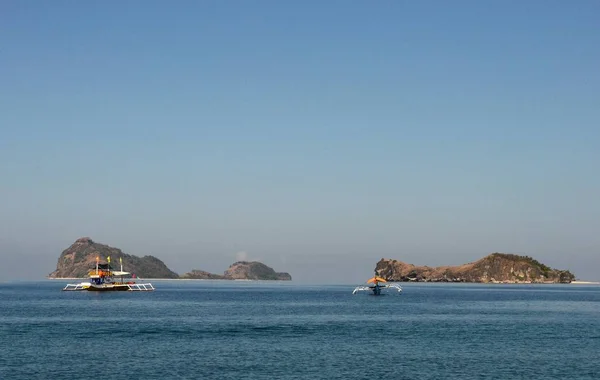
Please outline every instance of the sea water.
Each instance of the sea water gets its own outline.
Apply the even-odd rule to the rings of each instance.
[[[300,285],[286,282],[154,281],[156,292],[62,292],[63,281],[0,283],[0,379],[313,379],[600,379],[600,287],[577,285],[484,285],[462,284],[406,284],[401,295],[372,296],[366,293],[352,295],[353,285]]]

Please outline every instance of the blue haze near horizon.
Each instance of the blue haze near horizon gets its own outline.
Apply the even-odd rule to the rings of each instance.
[[[319,2],[178,2],[140,1],[83,3],[64,1],[37,4],[9,1],[0,4],[0,253],[2,278],[38,278],[54,270],[59,253],[81,235],[137,255],[154,254],[179,274],[194,268],[220,273],[238,258],[261,261],[301,282],[355,282],[365,280],[382,256],[430,266],[467,263],[496,251],[529,255],[553,267],[569,269],[582,279],[600,280],[599,193],[600,89],[600,3],[593,1],[542,1],[485,3],[473,1],[383,1],[375,3]]]

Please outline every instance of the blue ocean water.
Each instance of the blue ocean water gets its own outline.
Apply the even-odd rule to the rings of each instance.
[[[462,284],[406,284],[401,295],[372,296],[365,293],[352,295],[353,286],[312,286],[281,282],[175,281],[155,281],[156,292],[121,292],[108,293],[86,292],[62,292],[63,281],[0,283],[0,379],[91,379],[108,377],[142,379],[453,379],[600,379],[600,287],[577,285],[484,285]]]

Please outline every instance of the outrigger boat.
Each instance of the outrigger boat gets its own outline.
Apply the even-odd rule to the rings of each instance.
[[[132,273],[123,271],[122,258],[120,258],[121,267],[119,271],[114,271],[110,264],[110,255],[107,259],[108,263],[104,264],[99,264],[99,257],[96,258],[96,265],[95,269],[90,270],[88,274],[90,280],[75,284],[68,284],[62,289],[65,291],[81,291],[85,290],[90,291],[153,291],[155,289],[151,283],[137,283],[134,281],[125,281],[124,278],[130,278],[131,274]]]
[[[402,293],[402,289],[399,284],[392,283],[388,283],[384,278],[378,277],[376,274],[375,276],[367,280],[367,285],[358,286],[354,289],[353,294],[355,294],[360,291],[372,291],[373,295],[382,295],[382,290],[387,289],[396,289],[398,293]]]

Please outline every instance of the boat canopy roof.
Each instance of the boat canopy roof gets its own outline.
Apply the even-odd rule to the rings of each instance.
[[[115,276],[123,276],[131,274],[130,272],[122,271],[112,271],[112,275]]]
[[[367,283],[371,283],[382,282],[384,283],[387,282],[386,280],[380,277],[376,276],[374,277],[373,277],[368,280],[367,279]]]

